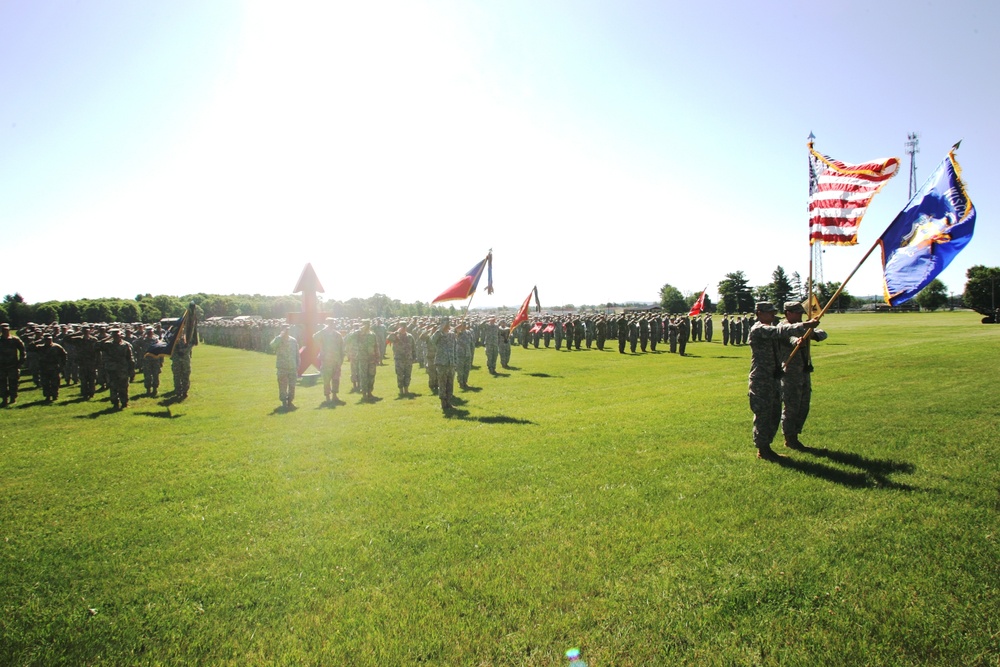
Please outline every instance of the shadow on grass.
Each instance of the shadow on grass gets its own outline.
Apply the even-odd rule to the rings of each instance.
[[[110,405],[108,407],[89,414],[81,415],[76,415],[74,419],[94,419],[122,411]]]
[[[344,401],[338,398],[339,399],[333,400],[334,399],[325,400],[318,405],[316,409],[333,409],[339,406],[347,405],[346,401]]]
[[[468,384],[465,388],[460,388],[460,391],[476,393],[482,391],[482,387],[473,386]]]
[[[509,365],[505,367],[505,371],[506,370],[520,371],[522,369],[520,367],[512,366],[513,365]]]
[[[158,418],[171,419],[179,418],[183,415],[173,415],[169,407],[165,407],[164,411],[137,411],[133,414],[137,415]]]
[[[722,359],[741,359],[742,357],[729,356],[725,355],[718,355],[713,358]]]
[[[806,448],[803,453],[818,457],[826,458],[836,463],[858,469],[858,472],[846,471],[821,462],[797,459],[785,456],[775,461],[783,467],[817,477],[852,488],[878,488],[914,491],[915,487],[893,481],[889,476],[896,473],[911,474],[916,470],[912,464],[880,459],[870,459],[857,454],[835,451],[822,448]]]
[[[295,411],[299,408],[293,404],[289,406],[281,405],[275,408],[270,414],[271,416],[281,414],[287,414]]]
[[[547,373],[543,373],[539,372],[537,373],[528,373],[527,375],[531,377],[546,378],[550,378],[557,377]]]

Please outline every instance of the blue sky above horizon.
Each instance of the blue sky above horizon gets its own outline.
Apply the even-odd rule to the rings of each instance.
[[[978,217],[975,238],[941,277],[953,293],[961,292],[969,265],[1000,265],[995,222],[998,132],[996,118],[999,8],[986,3],[845,2],[836,8],[808,3],[525,2],[477,3],[442,0],[395,2],[180,2],[8,2],[0,4],[0,231],[6,253],[0,268],[1,292],[20,292],[29,302],[191,292],[289,294],[304,265],[312,262],[331,300],[385,294],[403,301],[430,301],[493,248],[496,294],[477,294],[473,306],[518,305],[536,284],[544,305],[655,300],[664,282],[688,293],[714,289],[727,272],[743,270],[754,285],[767,283],[776,265],[805,274],[808,268],[806,138],[814,131],[818,150],[846,163],[898,155],[904,167],[876,198],[861,227],[859,246],[827,248],[822,277],[838,281],[845,277],[907,201],[906,135],[919,132],[918,182],[929,176],[954,142],[963,139],[958,156]],[[881,274],[876,252],[847,287],[854,294],[881,293]]]

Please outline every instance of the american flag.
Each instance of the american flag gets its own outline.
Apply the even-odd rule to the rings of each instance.
[[[898,173],[900,159],[892,157],[855,165],[843,163],[817,152],[810,146],[810,180],[809,187],[810,243],[853,245],[857,243],[858,228],[871,200],[886,182]]]

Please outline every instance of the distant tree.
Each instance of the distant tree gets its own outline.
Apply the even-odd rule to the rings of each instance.
[[[163,316],[161,311],[153,304],[152,300],[144,300],[138,302],[140,310],[140,321],[146,323],[151,323],[158,322]],[[88,320],[91,321],[109,321],[107,320]]]
[[[789,281],[791,286],[791,298],[800,301],[805,301],[806,297],[806,289],[800,275],[796,270],[791,276]]]
[[[785,302],[791,300],[794,291],[793,286],[783,268],[779,265],[772,274],[772,281],[767,287],[768,299],[781,311]]]
[[[976,265],[968,269],[966,274],[967,280],[963,295],[963,301],[966,306],[983,315],[992,316],[995,308],[1000,307],[1000,267],[988,267],[981,265]]]
[[[0,303],[0,323],[10,323],[10,319],[5,305]]]
[[[120,303],[117,313],[117,321],[128,323],[133,323],[142,321],[140,309],[138,303],[132,300],[123,300]]]
[[[841,286],[841,282],[826,282],[824,283],[814,283],[814,289],[820,302],[821,306],[825,307],[831,298]],[[831,307],[831,310],[841,311],[849,309],[853,306],[854,298],[845,289],[838,295],[837,299]]]
[[[32,320],[33,314],[33,308],[27,303],[20,293],[9,294],[4,296],[3,301],[10,323],[14,327],[24,326],[23,325]]]
[[[948,304],[948,293],[947,288],[944,283],[937,279],[934,279],[922,290],[916,295],[916,300],[922,310],[934,311]]]
[[[58,302],[48,302],[36,305],[34,319],[41,324],[50,324],[59,322]]]
[[[718,289],[721,299],[720,304],[725,312],[731,313],[740,312],[754,312],[754,298],[751,289],[748,285],[748,280],[742,270],[726,274],[725,279],[718,284]]]
[[[158,295],[152,298],[152,302],[161,313],[161,318],[165,318],[180,317],[183,313],[185,309],[185,304],[181,302],[178,297],[169,295]]]
[[[668,313],[676,313],[687,312],[689,308],[687,301],[679,290],[669,284],[664,284],[660,290],[660,306],[662,310]]]
[[[86,300],[81,303],[81,316],[84,321],[94,323],[115,321],[114,314],[108,304],[105,300]]]

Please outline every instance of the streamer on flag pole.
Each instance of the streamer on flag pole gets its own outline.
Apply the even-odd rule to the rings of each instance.
[[[689,317],[694,317],[700,315],[704,310],[704,304],[707,290],[707,286],[703,291],[698,299],[692,307],[689,313]]]

